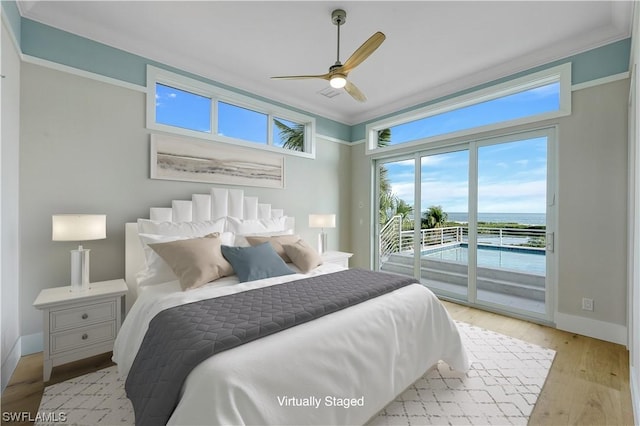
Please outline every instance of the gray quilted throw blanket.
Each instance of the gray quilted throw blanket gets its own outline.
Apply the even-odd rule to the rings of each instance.
[[[161,312],[152,319],[125,383],[126,392],[134,407],[136,426],[166,424],[177,404],[181,388],[190,371],[207,358],[215,354],[340,310],[416,282],[413,278],[379,272],[355,269],[338,272],[204,300],[167,309]]]

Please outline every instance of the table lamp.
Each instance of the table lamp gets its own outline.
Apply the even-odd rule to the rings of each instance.
[[[102,239],[106,239],[106,215],[86,214],[58,214],[52,216],[52,241],[85,241]],[[89,249],[84,249],[80,244],[77,250],[71,250],[71,291],[76,292],[88,290],[90,269],[89,262]]]
[[[327,248],[327,235],[324,231],[324,228],[336,228],[336,214],[309,214],[309,227],[314,228],[321,228],[321,231],[318,236],[318,252],[321,254],[325,252]]]

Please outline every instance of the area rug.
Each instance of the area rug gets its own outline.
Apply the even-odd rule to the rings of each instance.
[[[545,381],[555,355],[555,351],[463,323],[458,321],[458,326],[470,357],[471,367],[467,373],[454,372],[447,364],[441,362],[431,369],[370,421],[369,426],[390,425],[448,425],[526,424]],[[123,381],[118,379],[115,366],[49,386],[45,389],[38,413],[40,420],[37,425],[69,424],[76,425],[134,425],[133,409],[125,394]]]

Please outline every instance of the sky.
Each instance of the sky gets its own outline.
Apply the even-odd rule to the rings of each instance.
[[[546,213],[547,138],[516,140],[517,141],[478,147],[478,213]],[[439,135],[533,115],[559,109],[559,82],[548,85],[392,127],[390,145]],[[469,153],[467,149],[447,153],[421,157],[421,190],[420,211],[425,212],[431,205],[441,206],[445,212],[468,212]],[[394,194],[409,203],[414,204],[415,167],[414,160],[385,163]]]
[[[553,83],[547,85],[484,102],[468,106],[407,123],[392,127],[392,145],[422,138],[449,133],[451,132],[519,118],[559,109],[559,83]]]
[[[156,122],[207,133],[212,133],[211,116],[212,100],[207,97],[184,91],[166,85],[156,84]],[[218,129],[217,134],[262,144],[267,144],[267,125],[268,115],[224,102],[218,102]],[[277,128],[273,126],[272,142],[276,146],[282,146],[284,142]],[[296,124],[286,119],[277,118],[282,122],[290,127]]]
[[[546,138],[539,138],[479,147],[478,155],[478,213],[544,213],[546,209]],[[559,83],[553,83],[544,86],[391,127],[391,145],[412,141],[555,110],[559,109]],[[466,149],[447,153],[422,157],[421,163],[422,189],[422,199],[419,204],[421,212],[433,205],[440,205],[445,212],[468,212],[468,192],[469,154]],[[163,85],[156,84],[156,122],[208,133],[212,132],[211,114],[212,102],[210,98]],[[267,143],[267,115],[224,102],[217,102],[217,134],[260,143]],[[411,204],[414,202],[414,160],[385,163],[393,191],[396,196]],[[277,146],[283,146],[277,127],[273,126],[273,143]],[[294,124],[281,119],[287,124]]]
[[[546,137],[480,147],[478,151],[478,212],[483,213],[546,213]],[[468,212],[468,194],[469,156],[468,150],[447,153],[421,157],[421,211],[425,211],[429,206],[438,205],[446,212]],[[400,198],[411,204],[414,202],[415,168],[414,159],[383,164],[387,169],[394,193]]]

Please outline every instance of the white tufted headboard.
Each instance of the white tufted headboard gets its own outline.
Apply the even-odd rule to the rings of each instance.
[[[234,217],[244,219],[267,219],[283,217],[285,212],[281,209],[273,209],[270,204],[260,203],[257,197],[245,196],[243,189],[211,188],[210,194],[193,194],[191,200],[173,200],[170,207],[162,208],[154,207],[150,208],[149,219],[157,221],[182,222],[197,222],[217,219],[224,217]],[[137,223],[126,223],[125,228],[125,279],[129,288],[129,293],[127,297],[127,312],[137,297],[137,286],[136,275],[145,265],[144,252],[138,234]],[[285,224],[285,230],[293,230],[295,226],[294,217],[287,217]]]

